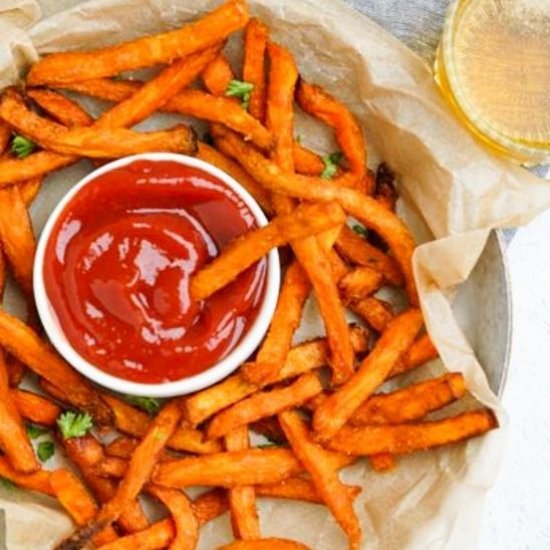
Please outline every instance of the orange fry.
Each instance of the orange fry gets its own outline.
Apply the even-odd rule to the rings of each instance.
[[[439,355],[437,350],[431,340],[429,336],[426,334],[416,340],[403,358],[399,360],[389,373],[388,377],[393,377],[413,369],[429,361],[436,359]]]
[[[111,411],[102,401],[96,389],[58,356],[52,352],[50,347],[38,337],[36,333],[18,319],[0,310],[0,344],[18,359],[57,388],[62,388],[62,393],[70,403],[76,407],[88,411],[99,425],[109,425],[111,421]]]
[[[140,133],[122,128],[103,128],[99,130],[97,126],[68,129],[63,126],[39,116],[26,107],[20,95],[13,88],[4,92],[0,101],[0,117],[18,131],[44,148],[62,155],[76,155],[94,158],[115,158],[144,152],[163,151],[191,154],[196,153],[196,137],[194,131],[183,125],[163,131]]]
[[[213,148],[199,141],[198,148],[198,152],[197,157],[202,160],[206,161],[227,173],[242,185],[253,197],[259,204],[264,212],[268,214],[273,214],[269,193],[255,181],[236,163]]]
[[[4,350],[0,350],[0,446],[15,469],[24,473],[30,473],[39,470],[40,466],[35,456],[34,451],[27,434],[20,415],[12,397],[12,393],[9,387],[8,375],[5,362]]]
[[[302,468],[291,451],[283,449],[252,449],[243,451],[219,453],[197,457],[184,458],[171,463],[158,465],[152,481],[160,485],[176,488],[183,488],[195,485],[231,487],[242,485],[250,485],[279,482],[300,472]]]
[[[309,550],[309,548],[303,544],[293,541],[283,539],[267,538],[268,539],[263,539],[251,541],[236,541],[218,548],[217,550]]]
[[[105,545],[101,546],[101,550],[160,550],[169,547],[170,543],[175,539],[176,532],[173,520],[169,518],[156,522],[149,527],[141,531],[125,536]]]
[[[297,261],[290,265],[285,274],[276,309],[274,314],[266,337],[256,356],[256,363],[247,365],[251,368],[243,368],[241,372],[244,378],[257,385],[264,385],[269,382],[277,379],[279,372],[285,361],[291,346],[294,333],[300,324],[304,304],[311,291],[311,286],[305,273]]]
[[[27,391],[19,389],[12,389],[10,393],[12,399],[20,415],[24,418],[34,423],[49,426],[55,425],[57,419],[61,412],[61,408],[47,399],[37,394]]]
[[[151,421],[147,414],[139,410],[120,399],[110,394],[106,393],[102,396],[112,409],[114,415],[116,428],[122,432],[132,436],[140,438],[144,436]],[[174,450],[201,454],[218,452],[222,449],[218,441],[203,441],[203,436],[202,432],[180,424],[168,440],[168,447]]]
[[[32,99],[47,113],[64,126],[68,127],[89,126],[93,124],[94,120],[82,107],[72,100],[61,94],[52,90],[38,89],[31,89],[26,91],[26,95]]]
[[[342,230],[336,242],[336,248],[346,259],[355,264],[362,266],[368,267],[383,274],[389,283],[398,286],[403,285],[403,276],[395,260],[369,243],[346,225]]]
[[[373,296],[369,296],[358,301],[353,301],[347,306],[360,317],[377,332],[382,333],[394,317],[392,306],[388,303]]]
[[[0,240],[3,246],[3,250],[7,258],[16,279],[28,297],[33,296],[33,266],[36,247],[36,241],[30,218],[22,194],[21,189],[17,186],[12,186],[5,189],[0,189],[0,226]]]
[[[374,395],[361,405],[350,419],[350,424],[358,425],[399,424],[414,421],[459,399],[465,395],[466,389],[462,373],[449,373],[440,377],[420,382],[390,393]]]
[[[252,84],[254,87],[251,94],[249,108],[250,114],[260,121],[264,120],[266,104],[266,92],[265,53],[269,31],[267,27],[257,19],[253,18],[248,23],[245,29],[244,38],[244,51],[243,80]]]
[[[11,134],[11,129],[4,121],[0,121],[0,155],[3,155],[6,151],[8,147],[11,138],[12,132]]]
[[[302,80],[298,87],[296,98],[301,108],[307,113],[323,121],[334,129],[336,139],[342,150],[352,173],[356,176],[358,183],[363,180],[366,172],[366,146],[361,129],[357,121],[345,105],[333,98],[318,86],[309,84]],[[373,189],[369,189],[367,193],[372,195]]]
[[[311,282],[325,327],[332,356],[333,381],[340,384],[349,377],[353,370],[353,355],[347,323],[337,289],[331,274],[331,267],[322,248],[317,239],[310,238],[292,243],[293,250]],[[276,139],[275,148],[272,154],[273,161],[284,172],[294,172],[293,150],[294,92],[298,74],[297,68],[293,58],[289,51],[273,43],[268,43],[267,49],[270,63],[266,124]],[[291,198],[274,193],[273,203],[278,214],[290,212],[295,204]]]
[[[229,408],[219,413],[210,423],[207,432],[208,438],[216,438],[226,434],[237,428],[254,422],[262,418],[269,417],[288,409],[299,406],[321,392],[323,388],[317,373],[311,372],[304,375],[287,387],[273,389],[269,391],[259,392]]]
[[[279,420],[289,442],[298,458],[310,475],[317,490],[348,537],[350,549],[360,549],[361,530],[358,519],[353,508],[353,501],[346,490],[346,486],[339,481],[338,474],[334,470],[327,459],[328,452],[313,441],[304,423],[296,411],[287,411],[279,414]]]
[[[192,502],[192,507],[196,518],[201,526],[205,524],[226,512],[229,507],[226,490],[218,488],[210,490],[202,494]]]
[[[395,318],[388,326],[376,344],[374,348],[363,361],[358,370],[348,382],[334,393],[316,409],[313,419],[315,433],[319,440],[326,441],[330,440],[350,418],[363,402],[367,400],[377,387],[383,383],[392,367],[411,345],[423,322],[421,312],[417,310],[410,310]]]
[[[116,485],[112,480],[101,477],[96,474],[94,470],[95,465],[104,458],[104,452],[101,444],[91,435],[81,437],[64,439],[59,439],[67,456],[79,469],[85,481],[97,498],[99,502],[104,503],[109,501],[113,496],[116,490]],[[119,520],[120,526],[127,532],[134,532],[139,531],[148,527],[149,523],[140,506],[139,501],[135,501],[127,507]]]
[[[0,187],[5,187],[42,177],[54,171],[59,170],[77,162],[80,160],[77,156],[67,156],[61,155],[48,151],[39,151],[21,159],[0,159]]]
[[[216,56],[220,46],[209,48],[178,60],[171,64],[152,79],[140,87],[139,85],[116,105],[101,115],[97,122],[97,127],[105,128],[122,127],[131,127],[144,120],[170,100],[195,80],[201,72]]]
[[[42,470],[39,470],[33,473],[23,473],[16,471],[4,456],[0,456],[0,477],[4,478],[21,488],[42,493],[51,496],[55,496],[54,492],[50,484],[50,472]]]
[[[293,158],[296,172],[300,174],[311,176],[320,176],[325,168],[324,162],[320,156],[306,148],[295,142],[293,143]]]
[[[227,90],[229,84],[234,78],[233,72],[226,58],[223,54],[221,54],[206,67],[202,74],[202,78],[206,88],[211,93],[216,96],[224,96]]]
[[[257,510],[256,507],[256,497],[254,487],[248,486],[231,487],[228,491],[228,498],[231,515],[231,521],[233,532],[235,538],[248,540],[260,538],[260,530]],[[228,452],[233,452],[245,450],[249,448],[249,438],[248,429],[245,425],[227,434],[225,438],[226,448]]]
[[[224,4],[198,21],[186,25],[180,29],[161,34],[144,37],[136,40],[89,52],[72,52],[51,54],[33,66],[27,79],[29,85],[33,85],[69,82],[117,75],[121,72],[168,63],[177,58],[181,58],[219,43],[228,37],[231,33],[244,27],[248,20],[247,3],[243,0],[232,0]]]
[[[171,542],[169,546],[169,550],[193,550],[196,546],[199,534],[199,526],[192,509],[191,503],[188,498],[183,492],[154,486],[150,486],[147,491],[154,496],[164,504],[170,511],[175,528],[175,537]]]
[[[387,472],[395,469],[397,465],[395,459],[393,455],[389,453],[383,453],[369,456],[369,460],[372,467],[374,471],[379,472]]]
[[[413,238],[406,226],[395,214],[389,211],[375,200],[352,189],[348,189],[330,181],[293,174],[285,173],[233,133],[226,131],[222,132],[217,127],[217,143],[222,152],[238,160],[248,173],[266,188],[276,192],[311,201],[324,201],[337,200],[344,210],[356,218],[367,227],[378,233],[390,247],[399,265],[405,279],[409,299],[414,306],[419,302],[412,269],[412,255],[416,246]]]
[[[403,454],[420,451],[453,443],[481,435],[499,426],[493,412],[487,409],[482,409],[477,411],[463,413],[456,416],[435,421],[429,421],[410,424],[387,425],[381,426],[344,426],[329,443],[330,448],[343,452],[360,456],[384,453]]]
[[[225,286],[240,273],[267,254],[271,249],[325,230],[343,223],[344,217],[342,210],[334,203],[325,203],[324,205],[318,204],[311,205],[307,204],[297,207],[291,214],[276,217],[267,226],[253,230],[232,241],[214,261],[194,275],[191,281],[190,288],[192,297],[197,301],[203,300]]]
[[[339,283],[340,289],[348,300],[357,300],[368,296],[379,290],[382,286],[384,281],[383,275],[373,269],[366,267],[360,267],[352,270],[346,275],[342,279]]]
[[[127,506],[132,504],[150,477],[159,455],[164,448],[169,438],[174,431],[181,416],[180,406],[176,399],[166,405],[150,423],[140,444],[135,451],[128,465],[128,470],[118,486],[115,494],[112,499],[103,506],[96,520],[98,524],[107,525],[117,520],[124,512]]]
[[[262,497],[279,498],[302,501],[319,504],[324,504],[324,500],[310,479],[302,477],[293,477],[285,480],[279,483],[267,485],[255,485],[256,494]],[[345,486],[350,495],[350,498],[355,499],[360,491],[358,487]]]

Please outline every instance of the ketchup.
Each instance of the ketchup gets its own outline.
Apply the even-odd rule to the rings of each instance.
[[[254,321],[264,294],[267,265],[265,259],[252,266],[230,284],[203,302],[192,302],[188,286],[192,275],[216,256],[231,240],[257,226],[255,218],[245,203],[224,183],[202,170],[167,161],[135,161],[97,177],[79,191],[62,212],[47,244],[43,276],[47,295],[69,342],[82,357],[109,374],[141,383],[156,383],[178,380],[204,371],[224,357],[239,343]]]

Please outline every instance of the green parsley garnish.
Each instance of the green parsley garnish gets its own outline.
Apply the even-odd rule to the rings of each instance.
[[[125,399],[131,404],[140,408],[146,411],[147,413],[152,414],[156,413],[161,407],[161,403],[158,399],[149,397],[144,397],[128,395],[124,395]]]
[[[35,143],[20,135],[15,135],[13,139],[11,147],[11,151],[19,158],[24,158],[31,154],[36,148],[36,144]]]
[[[78,413],[71,411],[67,411],[61,414],[57,420],[57,424],[64,439],[67,439],[84,436],[93,426],[93,421],[91,416],[87,413]]]
[[[55,450],[54,443],[51,441],[43,441],[38,445],[37,450],[37,454],[39,459],[43,462],[45,462],[51,458],[54,454]]]
[[[1,477],[0,475],[0,486],[1,486],[6,489],[11,490],[13,490],[17,488],[15,484],[11,481],[4,477]]]
[[[342,152],[337,151],[331,154],[322,157],[325,167],[321,175],[321,179],[332,179],[336,174],[340,163],[344,157]]]
[[[368,230],[363,226],[358,224],[354,224],[352,228],[354,232],[363,237],[366,238],[368,237]]]
[[[26,428],[29,438],[33,440],[49,432],[48,431],[48,430],[32,424],[28,424]]]
[[[232,80],[228,85],[225,94],[228,97],[235,97],[241,99],[241,104],[244,109],[248,110],[249,105],[252,91],[254,90],[254,84],[247,82],[236,80]]]

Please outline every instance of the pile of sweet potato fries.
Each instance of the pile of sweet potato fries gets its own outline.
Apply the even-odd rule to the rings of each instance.
[[[391,174],[383,165],[375,177],[366,165],[366,146],[360,126],[347,107],[319,87],[300,78],[296,61],[286,48],[271,41],[267,26],[250,16],[246,0],[229,0],[210,14],[179,29],[90,52],[57,53],[47,56],[31,68],[24,87],[3,90],[0,100],[0,285],[5,287],[4,259],[30,304],[27,324],[0,310],[0,475],[4,481],[54,497],[73,519],[77,531],[58,548],[81,548],[90,544],[105,550],[174,548],[189,549],[196,547],[201,526],[229,510],[236,541],[224,549],[297,549],[305,546],[282,539],[262,539],[255,501],[262,498],[291,499],[327,506],[354,549],[361,548],[361,527],[353,502],[360,490],[341,481],[338,472],[365,456],[377,472],[395,468],[397,456],[462,441],[498,427],[494,414],[484,408],[433,421],[425,417],[466,395],[462,374],[450,373],[384,393],[376,393],[383,383],[437,358],[436,350],[425,333],[411,263],[415,240],[395,212],[396,195]],[[201,392],[164,403],[122,398],[90,384],[66,363],[43,338],[34,313],[32,283],[35,242],[28,209],[48,174],[84,159],[108,159],[150,151],[170,151],[196,156],[225,170],[247,188],[270,217],[270,224],[241,236],[191,280],[194,300],[206,299],[275,247],[289,246],[288,260],[277,307],[268,333],[254,357],[226,380]],[[294,135],[295,105],[331,129],[342,154],[322,156],[303,146]],[[161,110],[210,122],[209,140],[198,140],[194,129],[183,124],[167,130],[141,133],[130,128]],[[292,346],[293,336],[301,320],[304,303],[313,292],[327,336]],[[51,471],[41,465],[54,451],[51,444],[34,449],[31,439],[49,429],[58,448],[76,468]],[[244,65],[239,79],[222,52],[229,35],[244,30]],[[113,104],[96,120],[60,90],[91,96]],[[375,294],[384,286],[404,287],[410,307],[398,314]],[[163,504],[170,515],[152,524],[137,499],[144,492]],[[146,82],[120,78],[121,73],[159,65],[159,73]],[[25,372],[31,371],[44,393],[19,389]],[[192,501],[182,489],[207,485],[210,489]],[[271,444],[251,447],[251,432],[267,437]],[[349,324],[345,310],[352,311],[363,323]]]

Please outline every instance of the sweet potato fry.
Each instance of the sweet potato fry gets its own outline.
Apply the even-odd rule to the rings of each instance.
[[[415,368],[429,361],[436,359],[439,355],[437,350],[431,340],[429,336],[426,334],[416,340],[403,358],[399,360],[397,364],[393,367],[388,376],[390,378],[406,372]]]
[[[12,132],[11,134],[11,129],[4,121],[0,121],[0,155],[4,154],[8,147],[11,138]]]
[[[193,425],[197,425],[217,412],[235,403],[257,391],[258,387],[237,374],[230,377],[218,384],[195,394],[186,400],[185,407],[187,420]],[[285,363],[279,373],[278,381],[286,380],[300,375],[317,368],[327,365],[328,361],[328,347],[325,339],[318,339],[295,346],[289,350]],[[354,327],[351,332],[352,342],[355,352],[360,353],[366,351],[368,343],[368,335],[362,327]]]
[[[258,514],[256,507],[256,498],[254,486],[244,486],[233,487],[228,490],[228,499],[231,515],[231,522],[234,536],[238,539],[243,539],[247,540],[260,538],[260,531]],[[245,450],[249,448],[249,436],[247,426],[242,426],[225,435],[226,448],[228,452],[235,452]]]
[[[218,488],[210,490],[202,494],[192,502],[192,507],[196,518],[201,526],[216,518],[224,513],[229,509],[229,505],[226,490]]]
[[[50,472],[42,470],[27,474],[19,472],[13,468],[5,456],[0,456],[0,477],[4,478],[21,488],[42,493],[51,496],[56,496],[50,484]]]
[[[309,550],[308,547],[303,544],[293,541],[282,539],[269,538],[250,541],[236,541],[218,548],[217,550]]]
[[[173,400],[166,405],[148,425],[147,431],[129,463],[127,472],[118,486],[115,494],[112,499],[103,506],[96,519],[96,523],[103,525],[108,525],[119,519],[128,505],[132,504],[150,477],[159,455],[164,448],[169,438],[174,431],[181,416],[181,410],[177,400]]]
[[[262,22],[253,17],[248,23],[245,29],[244,38],[244,49],[243,80],[252,84],[254,87],[251,94],[249,108],[250,114],[260,121],[264,120],[266,105],[266,90],[265,52],[269,33],[268,29]]]
[[[293,477],[285,480],[279,483],[266,485],[255,485],[256,494],[262,497],[279,498],[303,501],[318,504],[324,504],[324,500],[317,490],[311,480],[303,477]],[[355,499],[360,491],[358,487],[345,486],[350,495],[350,498]]]
[[[126,98],[99,117],[96,126],[102,128],[131,127],[147,118],[168,101],[194,81],[202,71],[217,55],[219,51],[219,45],[204,50],[178,60],[167,67],[152,79],[137,89]]]
[[[388,303],[372,296],[357,301],[353,301],[347,306],[377,332],[382,333],[394,317],[392,306]]]
[[[79,480],[68,470],[64,468],[51,472],[50,479],[50,483],[54,494],[61,504],[67,511],[78,526],[84,525],[94,519],[98,510],[97,505],[87,490]]]
[[[94,470],[95,465],[104,458],[104,450],[100,443],[91,435],[74,438],[59,438],[60,443],[69,459],[78,467],[86,483],[94,493],[100,503],[108,502],[113,496],[116,490],[116,484],[111,480],[98,476]],[[126,507],[118,522],[125,532],[132,533],[147,528],[149,523],[137,500]]]
[[[242,169],[237,163],[220,153],[215,149],[199,141],[198,148],[198,152],[197,157],[202,160],[206,161],[227,173],[240,183],[253,197],[259,204],[266,214],[272,214],[273,211],[269,194]]]
[[[279,414],[279,420],[289,442],[298,458],[310,475],[317,490],[348,537],[350,549],[360,549],[361,530],[358,519],[353,508],[353,502],[337,474],[326,459],[327,451],[314,442],[304,423],[296,411],[287,411]]]
[[[94,118],[89,115],[82,107],[72,100],[61,94],[53,90],[37,89],[31,89],[26,91],[26,95],[34,101],[49,115],[53,117],[56,121],[69,128],[81,126],[91,126],[94,122]]]
[[[18,359],[57,388],[62,388],[62,392],[68,401],[77,408],[81,408],[89,412],[100,426],[110,425],[112,416],[111,411],[101,399],[97,390],[58,356],[52,352],[50,347],[40,339],[36,333],[19,320],[0,310],[0,344]]]
[[[359,267],[352,270],[340,281],[339,286],[347,300],[358,300],[368,296],[380,289],[384,282],[384,278],[382,274],[368,267]]]
[[[300,174],[319,177],[325,169],[324,163],[321,157],[312,151],[295,142],[293,143],[293,156],[295,171]]]
[[[353,370],[353,355],[347,323],[337,289],[331,274],[331,267],[322,248],[316,239],[308,238],[292,243],[293,250],[311,282],[325,327],[332,356],[333,381],[340,384],[349,377]],[[282,47],[269,42],[267,48],[270,64],[266,124],[275,137],[275,147],[271,156],[274,162],[283,172],[294,172],[293,148],[294,92],[298,74],[297,68],[293,58],[289,51]],[[275,193],[272,200],[278,214],[288,213],[294,208],[294,201],[290,198]]]
[[[55,425],[57,419],[61,412],[61,408],[47,399],[37,394],[27,391],[19,389],[12,389],[10,392],[11,397],[20,415],[24,418],[34,423],[46,426],[51,426]]]
[[[121,478],[125,476],[128,470],[128,461],[117,457],[107,457],[98,461],[93,468],[94,475],[104,478]]]
[[[360,127],[357,121],[345,105],[333,98],[318,86],[307,83],[302,80],[299,84],[296,96],[299,106],[307,113],[321,120],[334,129],[336,139],[347,161],[351,172],[357,177],[357,183],[362,181],[366,172],[366,144]],[[374,190],[369,189],[367,194],[372,194]]]
[[[16,470],[25,473],[31,473],[39,470],[40,466],[35,456],[34,451],[24,426],[19,412],[12,398],[12,393],[9,387],[8,375],[5,362],[5,356],[3,350],[0,350],[0,446],[11,463]]]
[[[460,373],[449,373],[440,377],[420,382],[390,393],[374,395],[359,407],[350,419],[350,425],[359,425],[402,424],[420,419],[428,414],[445,406],[459,399],[465,395],[466,389],[463,377]]]
[[[289,386],[268,391],[259,392],[229,408],[219,413],[211,422],[207,431],[207,436],[212,439],[220,437],[241,426],[249,424],[262,418],[269,417],[288,409],[300,406],[305,402],[321,392],[323,388],[317,373],[313,372],[302,375],[299,379]]]
[[[277,379],[279,372],[283,365],[290,349],[294,333],[300,324],[304,304],[311,291],[311,286],[305,273],[297,261],[290,265],[285,274],[276,309],[271,322],[267,335],[256,356],[256,362],[241,370],[242,376],[249,381],[257,385],[264,385]]]
[[[487,409],[483,409],[476,411],[463,413],[456,416],[435,421],[430,421],[408,424],[377,426],[344,426],[329,443],[329,447],[335,450],[359,456],[383,453],[404,454],[424,450],[457,442],[484,434],[488,431],[497,428],[498,424],[493,412]]]
[[[301,471],[301,467],[291,451],[283,449],[251,449],[246,451],[232,452],[227,452],[181,459],[169,464],[161,464],[157,468],[152,480],[157,484],[175,488],[183,488],[195,485],[230,487],[268,483],[275,483],[297,474]]]
[[[300,206],[290,214],[277,217],[266,226],[249,232],[234,241],[211,263],[196,274],[191,281],[190,288],[192,297],[196,300],[203,300],[225,286],[239,274],[268,253],[271,249],[305,237],[319,233],[329,228],[343,223],[344,216],[342,211],[334,202],[322,205],[318,204]]]
[[[344,210],[356,218],[367,227],[378,233],[390,247],[405,279],[408,296],[413,305],[419,303],[412,268],[412,255],[416,245],[412,236],[402,221],[394,214],[381,205],[377,201],[354,190],[343,187],[333,182],[305,176],[285,173],[233,133],[226,131],[222,132],[217,127],[216,132],[217,143],[222,152],[238,160],[248,173],[266,188],[276,192],[311,201],[322,201],[337,200]]]
[[[19,185],[24,204],[28,209],[34,200],[37,196],[41,188],[43,182],[43,178],[39,177],[27,181]]]
[[[418,310],[410,310],[395,318],[388,326],[372,350],[349,382],[335,392],[320,406],[315,411],[313,421],[316,437],[322,441],[329,441],[349,419],[363,402],[367,400],[377,387],[383,383],[392,367],[403,353],[410,347],[422,325],[422,313]]]
[[[98,129],[97,125],[70,129],[41,117],[27,108],[19,94],[13,88],[4,92],[0,101],[0,118],[4,119],[12,127],[44,148],[62,155],[76,155],[94,158],[115,158],[144,152],[163,151],[191,154],[196,153],[196,136],[193,130],[186,126],[181,125],[169,130],[144,133],[140,133],[122,128],[104,128]]]
[[[206,67],[202,74],[202,78],[206,89],[216,96],[224,96],[229,84],[234,78],[233,72],[226,58],[223,54],[221,54]]]
[[[390,210],[395,211],[398,195],[395,185],[395,175],[386,163],[381,163],[376,171],[375,186],[375,197]]]
[[[115,426],[122,432],[132,436],[140,438],[144,436],[151,421],[147,414],[139,410],[118,398],[110,394],[105,393],[103,397],[112,409],[115,420]],[[201,454],[219,452],[221,449],[219,442],[213,441],[207,442],[203,441],[203,434],[199,431],[183,425],[179,425],[168,440],[168,446],[174,450]]]
[[[199,526],[192,509],[191,503],[188,498],[183,492],[164,488],[156,486],[148,486],[148,492],[162,502],[169,510],[173,520],[175,528],[175,538],[170,542],[169,550],[193,550],[196,546],[199,534]]]
[[[32,225],[20,188],[14,185],[4,189],[0,189],[0,210],[2,214],[0,218],[0,239],[5,254],[12,269],[14,275],[27,297],[31,298],[33,294],[33,266],[36,247],[36,241]]]
[[[59,155],[49,151],[39,151],[24,158],[18,159],[9,158],[0,160],[0,187],[5,187],[42,177],[52,172],[66,167],[79,161],[79,157]]]
[[[160,550],[168,547],[175,537],[176,532],[173,520],[169,518],[156,522],[149,527],[141,531],[125,536],[105,545],[101,546],[101,550]]]
[[[244,27],[248,20],[247,3],[243,0],[232,0],[224,4],[198,21],[186,25],[180,29],[161,34],[144,37],[136,40],[89,52],[72,52],[51,54],[33,66],[27,78],[28,84],[33,85],[69,82],[117,75],[121,72],[168,63],[177,58],[181,58],[219,43],[233,32]]]
[[[403,276],[395,260],[369,243],[347,226],[342,229],[336,244],[336,248],[346,259],[355,264],[362,266],[368,267],[383,274],[387,281],[392,284],[400,287],[403,283]]]

